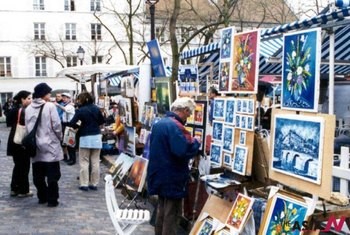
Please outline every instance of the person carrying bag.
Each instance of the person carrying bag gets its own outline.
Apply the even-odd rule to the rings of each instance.
[[[17,144],[22,144],[22,141],[24,137],[26,134],[26,130],[25,126],[20,124],[20,119],[22,112],[22,108],[20,108],[18,114],[16,128],[14,137],[13,142]]]

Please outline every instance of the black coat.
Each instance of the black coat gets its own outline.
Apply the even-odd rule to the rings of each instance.
[[[18,155],[22,153],[23,151],[23,147],[20,145],[14,143],[13,140],[15,134],[17,122],[18,114],[20,108],[18,107],[14,107],[16,108],[11,109],[9,113],[8,114],[7,118],[11,127],[11,128],[8,139],[7,146],[7,155],[9,156]],[[21,115],[20,118],[20,124],[23,125],[25,124],[25,118],[24,120],[25,114],[25,109],[22,109]]]

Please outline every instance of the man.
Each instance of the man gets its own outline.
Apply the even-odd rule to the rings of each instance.
[[[43,204],[47,203],[47,207],[54,207],[58,206],[59,190],[58,182],[61,176],[59,161],[63,159],[63,154],[61,146],[62,132],[61,122],[55,105],[54,103],[50,102],[51,92],[52,89],[45,83],[40,83],[34,87],[33,99],[32,103],[26,108],[25,115],[25,121],[27,133],[29,133],[33,128],[37,119],[41,107],[43,106],[41,115],[41,119],[36,132],[36,137],[37,151],[35,156],[32,160],[33,182],[37,190],[37,196],[39,200],[39,204]]]
[[[63,98],[62,100],[62,95],[61,93],[57,93],[55,97],[55,100],[58,105],[63,105],[64,103]],[[64,111],[61,109],[57,107],[57,110],[60,118],[62,121],[62,116]]]
[[[181,214],[182,204],[182,199],[187,195],[187,185],[189,177],[189,169],[188,164],[190,159],[196,156],[200,146],[199,140],[193,138],[189,132],[185,130],[184,126],[188,117],[191,115],[195,108],[195,104],[193,100],[187,97],[176,99],[171,106],[171,112],[167,112],[165,117],[153,126],[151,135],[149,161],[147,176],[147,180],[148,190],[150,195],[158,195],[158,204],[155,231],[155,235],[175,235],[177,230],[176,221]]]

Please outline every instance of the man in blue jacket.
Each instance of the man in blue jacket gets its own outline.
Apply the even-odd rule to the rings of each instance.
[[[198,139],[193,138],[189,132],[185,130],[184,126],[188,117],[191,115],[195,108],[195,104],[193,100],[186,97],[176,99],[171,106],[171,112],[167,112],[165,117],[153,126],[150,143],[150,148],[149,163],[147,173],[147,180],[148,190],[150,195],[158,195],[158,204],[155,231],[155,235],[175,235],[177,230],[176,222],[182,211],[182,199],[187,195],[187,185],[189,177],[189,168],[188,164],[190,159],[196,156],[200,145]]]

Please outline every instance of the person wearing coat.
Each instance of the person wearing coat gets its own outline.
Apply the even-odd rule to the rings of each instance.
[[[171,106],[171,112],[167,112],[165,117],[153,125],[150,140],[150,147],[149,162],[147,172],[147,181],[148,191],[150,195],[158,195],[158,201],[155,231],[155,235],[175,235],[178,229],[176,222],[181,215],[182,207],[182,200],[187,194],[187,186],[189,178],[189,160],[197,155],[200,145],[198,139],[192,137],[190,133],[186,130],[184,126],[188,117],[191,115],[195,108],[195,102],[191,99],[187,97],[183,97],[175,100]]]
[[[26,153],[25,149],[19,144],[14,143],[14,138],[16,130],[17,124],[18,123],[23,126],[26,124],[24,119],[25,115],[25,108],[31,103],[32,97],[31,92],[23,90],[19,91],[14,98],[15,102],[16,100],[14,107],[9,111],[8,116],[11,128],[10,131],[7,144],[7,155],[13,157],[14,167],[13,167],[11,183],[10,185],[11,189],[10,196],[27,197],[33,196],[33,193],[29,189],[29,181],[30,161],[30,157]]]
[[[39,200],[39,204],[47,204],[48,207],[54,207],[58,206],[59,192],[59,187],[58,183],[61,176],[60,166],[60,162],[63,158],[63,152],[61,146],[62,132],[61,121],[58,114],[57,109],[54,103],[50,102],[51,92],[52,89],[45,83],[40,83],[34,87],[33,102],[26,108],[25,119],[27,133],[29,133],[33,128],[38,117],[41,106],[43,106],[41,119],[36,134],[37,151],[35,156],[32,159],[33,181],[34,184],[37,189],[37,196]]]

